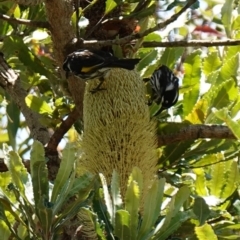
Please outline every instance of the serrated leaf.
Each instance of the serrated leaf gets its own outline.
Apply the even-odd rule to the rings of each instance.
[[[51,230],[53,218],[53,212],[51,208],[51,207],[48,206],[49,203],[47,202],[45,196],[41,196],[39,200],[37,208],[38,210],[38,215],[41,225],[43,232],[43,233],[45,236],[49,235]]]
[[[175,199],[175,195],[174,195],[171,200],[169,204],[168,203],[168,208],[166,216],[160,221],[154,229],[153,232],[154,236],[157,232],[159,235],[162,234],[169,225],[173,216],[174,212]]]
[[[222,22],[225,28],[226,33],[229,38],[231,38],[231,24],[233,8],[233,4],[234,0],[228,0],[230,1],[225,1],[225,3],[224,3],[221,11],[222,17]]]
[[[186,92],[183,97],[183,112],[184,116],[185,116],[192,111],[193,107],[197,101],[197,100],[199,96],[199,90],[201,74],[201,59],[200,54],[201,56],[201,51],[196,51],[187,57],[187,58],[184,64],[185,73],[183,81],[183,87],[190,87],[190,91]]]
[[[193,169],[193,170],[196,175],[195,188],[195,192],[196,190],[197,195],[202,196],[207,196],[208,194],[208,192],[206,184],[205,172],[204,172],[203,168],[196,168],[198,169]]]
[[[128,211],[124,210],[118,210],[115,217],[116,221],[114,232],[115,234],[119,239],[132,239],[134,238],[131,238],[130,229],[130,219],[131,217]]]
[[[211,52],[204,60],[203,65],[203,73],[207,76],[208,76],[217,70],[218,70],[221,65],[222,64],[220,59],[219,56],[218,52],[214,51],[215,52]]]
[[[199,221],[199,224],[202,225],[203,225],[208,218],[210,213],[209,207],[208,206],[203,198],[197,197],[194,202],[193,209],[194,214],[196,215]]]
[[[195,124],[199,124],[204,123],[207,112],[209,105],[208,101],[205,100],[207,99],[202,98],[196,103],[193,109],[185,118],[189,123]]]
[[[227,80],[234,78],[232,77],[238,75],[239,60],[239,56],[238,52],[236,55],[236,51],[234,51],[234,55],[232,56],[228,59],[223,59],[225,60],[223,65],[222,66],[220,70],[218,80],[217,78],[216,84],[221,84]]]
[[[10,171],[13,182],[20,192],[22,196],[25,196],[25,189],[24,185],[28,180],[28,174],[26,169],[22,162],[22,160],[18,154],[16,152],[10,151],[5,157],[4,161]]]
[[[28,107],[36,112],[40,113],[41,114],[47,114],[51,115],[53,111],[49,105],[42,99],[33,95],[29,94],[30,95],[26,96],[25,100],[26,104]]]
[[[55,202],[60,191],[63,186],[70,176],[70,173],[73,171],[74,165],[76,158],[76,150],[74,145],[70,143],[68,144],[67,144],[63,151],[63,155],[59,170],[58,169],[58,173],[54,182],[54,186],[51,198],[51,202]]]
[[[187,140],[189,141],[180,142],[166,145],[163,149],[162,154],[158,162],[159,162],[159,164],[167,165],[171,165],[181,160],[181,159],[185,152],[187,152],[189,148],[194,141],[192,140]]]
[[[239,183],[239,172],[238,165],[236,161],[229,161],[231,164],[227,171],[227,175],[225,179],[225,185],[223,190],[221,194],[222,199],[223,198],[226,198],[232,195],[236,189]]]
[[[129,181],[135,181],[138,185],[139,191],[139,195],[141,194],[143,187],[143,180],[144,182],[142,172],[138,167],[134,167],[131,174],[129,178]]]
[[[43,197],[47,200],[48,198],[48,187],[49,189],[48,182],[48,177],[47,170],[46,166],[44,162],[39,161],[33,164],[33,166],[34,172],[31,172],[33,185],[33,191],[34,195],[35,207],[37,208],[39,202],[42,196]]]
[[[39,201],[41,197],[45,197],[46,200],[48,200],[49,189],[48,180],[48,173],[46,165],[46,163],[44,155],[44,149],[41,143],[37,141],[34,141],[33,146],[32,144],[31,159],[30,164],[32,180],[35,205],[36,209],[37,208]]]
[[[211,166],[211,179],[208,184],[208,187],[211,195],[213,195],[219,198],[221,197],[221,193],[224,187],[226,181],[225,176],[226,171],[226,167],[224,162],[221,162],[217,164]]]
[[[140,71],[152,63],[156,58],[158,53],[157,50],[153,50],[149,52],[142,57],[141,60],[137,66],[137,71]]]
[[[138,224],[138,215],[140,199],[140,195],[138,183],[134,181],[130,181],[130,182],[128,185],[125,196],[125,207],[126,211],[128,211],[131,217],[130,218],[130,222],[129,226],[131,239],[136,239],[137,228]]]
[[[79,211],[80,208],[82,207],[86,207],[88,203],[87,201],[82,202],[82,200],[78,200],[78,199],[71,204],[66,205],[66,206],[61,212],[59,215],[55,216],[55,220],[53,224],[52,225],[52,229],[56,229],[57,232],[57,228],[63,226],[61,225],[70,219],[74,216],[76,216]]]
[[[184,48],[166,48],[162,55],[161,56],[159,63],[162,64],[166,65],[167,66],[171,69],[173,69],[174,68],[177,61],[182,55],[184,51]]]
[[[47,77],[51,78],[51,73],[43,64],[38,58],[28,47],[23,41],[22,37],[18,37],[17,35],[13,36],[15,37],[11,36],[4,38],[4,48],[3,46],[4,51],[8,52],[8,54],[17,55],[18,58],[30,72],[34,73],[38,73]]]
[[[196,167],[204,167],[205,165],[208,166],[208,165],[217,163],[223,160],[224,160],[224,155],[220,152],[216,153],[218,154],[211,154],[205,155],[195,161],[196,162],[191,163],[191,166]],[[218,149],[218,148],[214,150],[216,150],[216,152],[221,150]],[[211,147],[211,142],[209,145],[210,149]],[[216,147],[218,146],[216,145],[215,145]],[[222,150],[224,149],[220,149]],[[203,151],[204,153],[204,150]],[[198,153],[199,155],[199,152]]]
[[[190,191],[188,187],[187,186],[183,186],[178,190],[177,194],[173,196],[168,206],[168,211],[165,218],[160,222],[154,230],[154,234],[156,234],[158,231],[158,235],[164,234],[167,228],[171,228],[171,222],[173,219],[178,213],[180,209],[188,198],[190,194]]]
[[[198,239],[201,240],[210,240],[208,239],[214,240],[218,240],[218,239],[211,226],[212,225],[207,224],[203,224],[205,225],[199,227],[195,227],[195,233]]]
[[[139,229],[138,238],[139,240],[145,238],[149,233],[152,229],[155,224],[157,219],[160,214],[161,207],[163,195],[164,193],[165,179],[163,178],[158,180],[154,180],[153,184],[152,185],[148,192],[148,194],[146,197],[144,207],[143,218],[140,230]]]
[[[175,196],[175,200],[174,207],[173,215],[177,214],[178,211],[180,211],[180,209],[183,205],[185,201],[189,198],[190,194],[190,188],[189,190],[188,186],[184,186],[180,188]]]
[[[240,139],[240,132],[239,123],[233,120],[232,119],[228,114],[228,109],[224,108],[223,108],[220,110],[212,109],[213,112],[215,116],[224,121],[230,129],[235,136],[236,138]]]
[[[10,230],[12,234],[17,240],[21,240],[18,236],[15,230],[12,226],[5,213],[2,203],[0,201],[0,220],[3,220],[7,226],[9,230]]]
[[[192,217],[191,211],[187,211],[185,212],[179,212],[172,218],[170,223],[166,229],[164,230],[166,231],[157,232],[152,239],[153,240],[160,240],[168,239],[168,238],[172,233],[173,235],[175,231],[180,228],[181,225],[191,217]]]
[[[240,16],[237,16],[234,20],[232,24],[232,30],[239,30],[240,28]]]

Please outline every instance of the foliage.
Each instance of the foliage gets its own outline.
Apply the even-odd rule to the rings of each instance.
[[[11,151],[5,145],[5,161],[10,171],[5,173],[0,173],[1,182],[0,185],[0,214],[1,218],[0,222],[1,230],[5,240],[12,236],[15,239],[56,239],[61,232],[64,224],[77,214],[80,208],[86,206],[89,201],[89,195],[93,186],[93,182],[94,178],[90,175],[84,175],[79,178],[75,178],[75,167],[76,157],[74,151],[74,146],[69,144],[64,150],[61,165],[54,185],[48,181],[48,172],[46,166],[46,160],[44,156],[44,150],[41,144],[36,141],[33,145],[31,153],[31,160],[30,162],[31,176],[27,171],[22,162],[22,160],[16,152]]]
[[[54,183],[49,182],[44,147],[29,136],[27,123],[16,104],[12,101],[12,97],[0,88],[1,107],[0,112],[0,142],[5,163],[9,171],[0,173],[0,234],[2,239],[57,239],[62,233],[64,228],[73,216],[78,216],[79,223],[87,221],[100,239],[239,239],[240,228],[239,219],[240,210],[239,191],[239,141],[228,139],[199,139],[175,142],[164,146],[159,146],[159,179],[155,179],[145,195],[142,186],[143,179],[137,167],[132,171],[124,200],[120,193],[118,174],[113,172],[111,186],[107,186],[104,176],[100,174],[101,186],[97,185],[94,177],[87,174],[77,178],[75,172],[76,150],[73,144],[67,145],[62,153],[61,165]],[[171,68],[180,79],[180,100],[171,110],[163,112],[158,118],[158,134],[170,136],[184,127],[199,124],[215,124],[227,126],[238,139],[240,138],[239,117],[240,98],[239,89],[239,58],[240,46],[232,46],[201,48],[195,47],[170,47],[166,48],[148,47],[140,47],[147,42],[161,43],[169,39],[171,41],[189,39],[213,41],[226,38],[239,39],[240,20],[239,9],[239,1],[215,1],[205,0],[196,3],[175,22],[136,41],[134,46],[126,46],[134,56],[142,59],[136,68],[143,77],[149,77],[162,63]],[[25,100],[26,104],[31,111],[39,113],[41,123],[54,132],[72,110],[74,105],[65,80],[60,75],[61,67],[55,58],[52,40],[48,30],[0,19],[0,48],[11,67],[20,74],[22,88],[29,93]],[[162,1],[156,10],[155,1],[115,0],[107,0],[104,12],[106,19],[122,5],[122,17],[127,19],[136,18],[141,32],[156,26],[156,22],[162,22],[183,7],[187,1]],[[25,6],[12,1],[0,1],[0,14],[31,21],[47,21],[45,3],[40,3],[35,6]],[[84,129],[78,122],[65,137],[67,142],[76,141],[74,129],[80,132]],[[87,8],[93,8],[98,1],[92,1],[90,5],[79,9],[80,13],[79,26],[85,21]],[[30,156],[30,175],[23,165],[23,158]],[[160,108],[156,104],[149,107],[151,116]],[[113,51],[122,55],[122,48],[114,45]],[[71,18],[75,28],[77,20],[76,11]],[[85,29],[74,29],[84,38]],[[152,94],[149,87],[146,83],[147,95]],[[142,3],[145,7],[140,9]],[[12,147],[13,151],[6,144]]]

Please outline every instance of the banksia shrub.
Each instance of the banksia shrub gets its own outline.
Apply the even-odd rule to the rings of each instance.
[[[144,84],[139,75],[136,71],[130,71],[123,69],[113,69],[108,72],[108,75],[102,87],[106,89],[93,94],[89,91],[98,85],[97,80],[89,81],[86,87],[84,99],[84,132],[82,146],[83,152],[83,156],[80,161],[80,166],[86,170],[95,173],[103,173],[107,180],[108,184],[110,184],[111,175],[114,169],[120,174],[120,183],[123,194],[127,185],[128,178],[134,166],[138,167],[142,171],[145,187],[149,186],[151,180],[154,176],[156,172],[157,157],[156,152],[156,147],[155,124],[150,119],[148,107],[146,104]]]

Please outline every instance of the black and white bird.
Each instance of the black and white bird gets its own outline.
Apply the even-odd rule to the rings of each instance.
[[[87,81],[88,80],[98,78],[100,81],[99,85],[96,88],[91,91],[95,92],[101,89],[100,88],[108,71],[112,68],[123,68],[129,70],[133,70],[135,66],[141,59],[119,59],[111,54],[111,53],[99,50],[80,49],[72,53],[67,56],[63,64],[63,68],[66,72],[66,78],[68,78],[70,72],[71,73],[83,80]]]
[[[153,115],[155,116],[161,113],[162,111],[171,107],[177,103],[179,95],[179,80],[167,66],[163,65],[162,65],[156,70],[155,70],[151,77],[148,79],[144,79],[145,81],[149,80],[152,90],[152,94],[150,104],[151,104],[153,100],[156,104],[161,105],[160,109]]]

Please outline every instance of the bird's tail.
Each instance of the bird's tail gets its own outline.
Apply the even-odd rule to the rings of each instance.
[[[117,59],[119,60],[114,60],[116,61],[112,62],[111,66],[113,67],[117,67],[122,68],[129,70],[133,70],[136,64],[139,64],[137,63],[141,60],[139,59]]]

